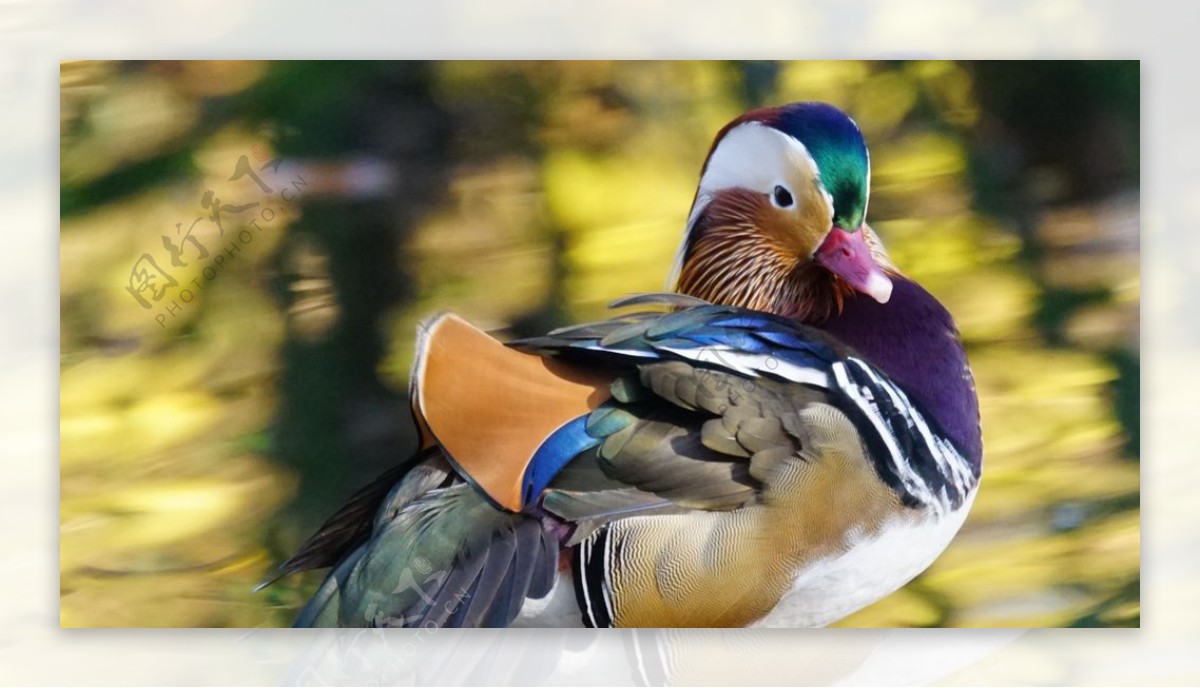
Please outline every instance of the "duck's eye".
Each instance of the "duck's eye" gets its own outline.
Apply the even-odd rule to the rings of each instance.
[[[792,194],[783,185],[775,185],[772,195],[773,204],[780,208],[788,208],[792,206],[794,202]]]

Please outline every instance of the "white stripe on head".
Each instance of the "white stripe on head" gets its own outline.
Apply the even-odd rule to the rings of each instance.
[[[768,194],[776,185],[796,178],[798,169],[808,179],[819,180],[819,169],[806,148],[800,141],[774,128],[756,121],[748,121],[728,131],[715,148],[709,158],[699,184],[700,194],[713,194],[724,189],[741,188]],[[832,210],[832,197],[829,201]]]

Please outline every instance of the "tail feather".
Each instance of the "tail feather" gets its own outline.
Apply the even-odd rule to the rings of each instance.
[[[353,494],[346,503],[331,516],[303,543],[295,554],[278,566],[276,572],[255,587],[255,593],[286,576],[303,571],[334,566],[347,555],[369,538],[377,514],[390,493],[413,469],[438,455],[437,449],[421,450],[408,461],[389,469]]]
[[[351,626],[432,627],[463,626],[506,626],[513,621],[525,598],[544,596],[549,591],[543,580],[553,576],[558,564],[558,550],[544,545],[545,528],[537,517],[497,510],[472,487],[461,482],[449,487],[430,491],[400,511],[398,515],[373,533],[372,538],[354,555],[359,558],[344,575],[341,565],[319,592],[314,611],[307,610],[303,620]]]
[[[338,564],[328,575],[317,591],[301,611],[293,623],[294,628],[337,627],[338,623],[341,595],[341,591],[345,589],[348,578],[355,565],[362,559],[366,552],[366,546],[362,545]]]

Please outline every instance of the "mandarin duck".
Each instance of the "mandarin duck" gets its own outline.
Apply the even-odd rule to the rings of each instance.
[[[746,112],[719,131],[706,159],[673,271],[674,292],[632,296],[612,304],[635,312],[504,345],[452,313],[434,317],[421,325],[409,393],[421,444],[413,457],[355,495],[280,568],[280,575],[322,566],[333,568],[296,620],[296,626],[502,627],[507,626],[669,627],[818,626],[829,624],[893,592],[928,567],[958,532],[973,501],[981,470],[982,446],[977,397],[963,347],[951,315],[929,292],[897,270],[867,223],[870,156],[855,122],[830,104],[796,103]]]

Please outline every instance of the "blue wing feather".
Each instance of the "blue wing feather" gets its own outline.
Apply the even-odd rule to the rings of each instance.
[[[551,355],[585,351],[598,356],[611,365],[635,367],[654,361],[685,361],[692,365],[729,372],[744,377],[765,377],[827,389],[832,400],[848,412],[863,436],[882,479],[904,495],[906,504],[961,500],[973,477],[966,472],[960,453],[929,425],[923,415],[888,377],[818,330],[772,314],[724,306],[702,305],[667,313],[655,312],[634,313],[609,322],[593,323],[559,331],[545,337],[515,342],[511,345]],[[631,422],[628,417],[605,406],[562,427],[543,444],[527,471],[527,494],[537,495],[567,461]],[[637,303],[654,304],[656,297],[649,296]],[[677,308],[680,304],[660,304]]]
[[[527,504],[532,503],[566,464],[580,454],[599,445],[602,441],[601,437],[588,433],[587,422],[590,414],[584,414],[561,426],[540,445],[526,468],[523,484],[523,501]]]

